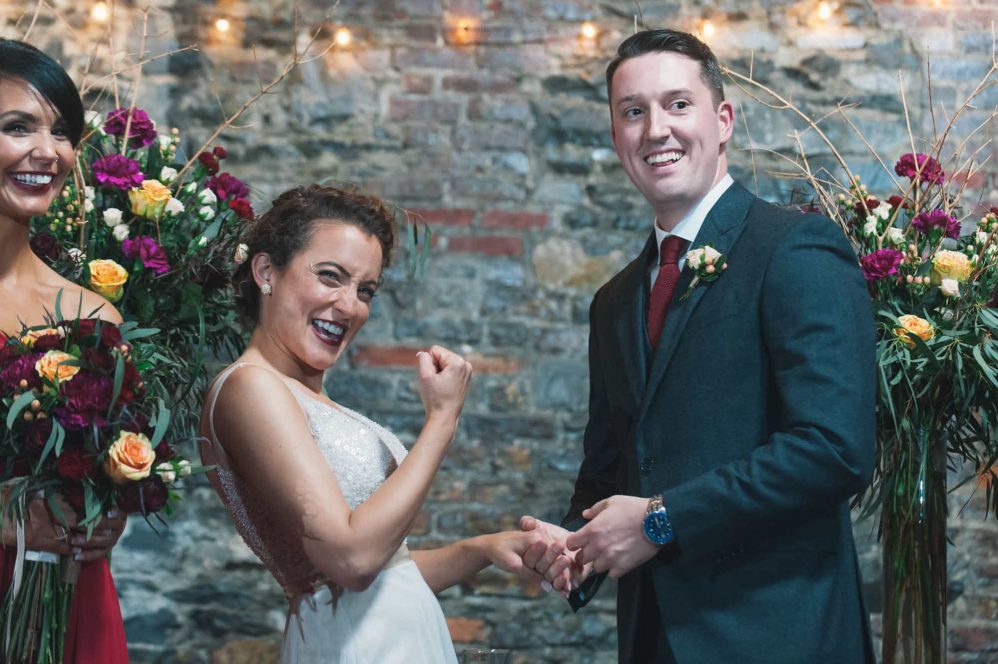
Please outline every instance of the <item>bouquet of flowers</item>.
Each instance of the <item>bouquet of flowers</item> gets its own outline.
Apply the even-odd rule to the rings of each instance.
[[[228,283],[243,227],[254,216],[246,184],[220,168],[228,153],[220,146],[204,151],[187,165],[177,159],[179,132],[159,133],[146,112],[138,108],[117,108],[103,117],[91,112],[88,116],[89,133],[79,151],[79,169],[44,219],[35,219],[32,245],[36,253],[67,278],[102,294],[117,306],[126,320],[161,331],[156,338],[157,349],[166,361],[150,379],[160,382],[175,408],[180,431],[193,431],[198,411],[197,402],[209,376],[202,360],[207,356],[223,358],[240,353],[243,343],[232,306],[233,296]]]
[[[946,142],[961,116],[974,112],[973,99],[996,82],[998,59],[944,128],[927,141],[909,134],[912,151],[886,163],[847,115],[848,104],[816,121],[785,97],[748,76],[729,71],[736,82],[765,93],[756,99],[772,108],[792,112],[822,141],[841,169],[813,168],[800,133],[796,133],[797,155],[787,158],[816,196],[819,209],[838,222],[855,249],[869,288],[877,325],[877,454],[872,486],[856,500],[867,516],[878,514],[884,566],[883,662],[940,662],[945,660],[947,471],[972,467],[986,489],[988,508],[998,513],[995,464],[998,459],[998,280],[998,207],[972,217],[964,200],[967,185],[982,167],[972,149],[973,131],[954,148]],[[895,183],[892,191],[869,192],[821,126],[834,116],[843,119]],[[997,108],[978,125],[978,130],[995,120]],[[906,119],[909,108],[901,90]],[[924,153],[913,149],[925,144]]]
[[[0,610],[0,636],[3,640],[4,661],[61,663],[64,633],[78,564],[50,553],[25,551],[22,528],[29,500],[44,498],[55,518],[67,524],[59,504],[67,505],[76,512],[77,527],[88,529],[88,535],[109,509],[149,516],[163,510],[170,513],[172,503],[180,499],[172,484],[180,477],[191,474],[191,462],[177,455],[163,438],[171,417],[168,409],[151,397],[141,374],[151,366],[132,343],[149,332],[129,323],[119,326],[90,318],[62,320],[57,307],[54,323],[46,327],[25,328],[16,336],[0,337],[0,476],[2,516],[18,528],[18,556],[14,580]]]

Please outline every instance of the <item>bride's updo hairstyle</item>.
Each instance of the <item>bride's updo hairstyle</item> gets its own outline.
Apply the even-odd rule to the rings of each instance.
[[[0,39],[0,80],[20,79],[36,90],[56,111],[65,125],[66,134],[74,148],[80,143],[85,125],[83,104],[76,86],[63,68],[49,56],[27,43],[8,39]]]
[[[259,318],[260,292],[253,278],[251,263],[255,254],[266,253],[276,270],[283,271],[299,251],[306,247],[315,228],[320,224],[334,222],[351,224],[378,240],[382,250],[382,269],[389,267],[395,236],[393,214],[379,198],[329,186],[312,184],[293,188],[279,195],[273,202],[269,210],[252,222],[240,240],[247,246],[246,260],[237,266],[233,278],[237,310],[248,322],[255,323]]]

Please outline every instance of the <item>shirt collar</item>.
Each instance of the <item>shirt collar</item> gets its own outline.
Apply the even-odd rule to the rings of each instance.
[[[686,240],[688,246],[695,240],[706,217],[717,201],[730,186],[733,182],[732,176],[726,173],[722,178],[676,225],[671,232],[663,231],[656,221],[654,225],[656,236],[656,247],[660,247],[663,240],[672,235],[676,235]]]

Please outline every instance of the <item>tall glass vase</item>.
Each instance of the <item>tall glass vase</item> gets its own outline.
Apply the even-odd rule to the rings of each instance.
[[[884,573],[883,664],[940,664],[945,661],[946,641],[946,527],[947,519],[945,442],[928,427],[923,426],[896,440],[894,472],[886,485],[881,519],[881,539]]]

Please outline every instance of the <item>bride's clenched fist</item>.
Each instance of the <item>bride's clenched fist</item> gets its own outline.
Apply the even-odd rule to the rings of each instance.
[[[440,346],[434,345],[427,351],[422,351],[417,354],[418,362],[419,391],[426,413],[427,419],[442,418],[457,420],[467,393],[472,373],[472,365],[461,356]]]

